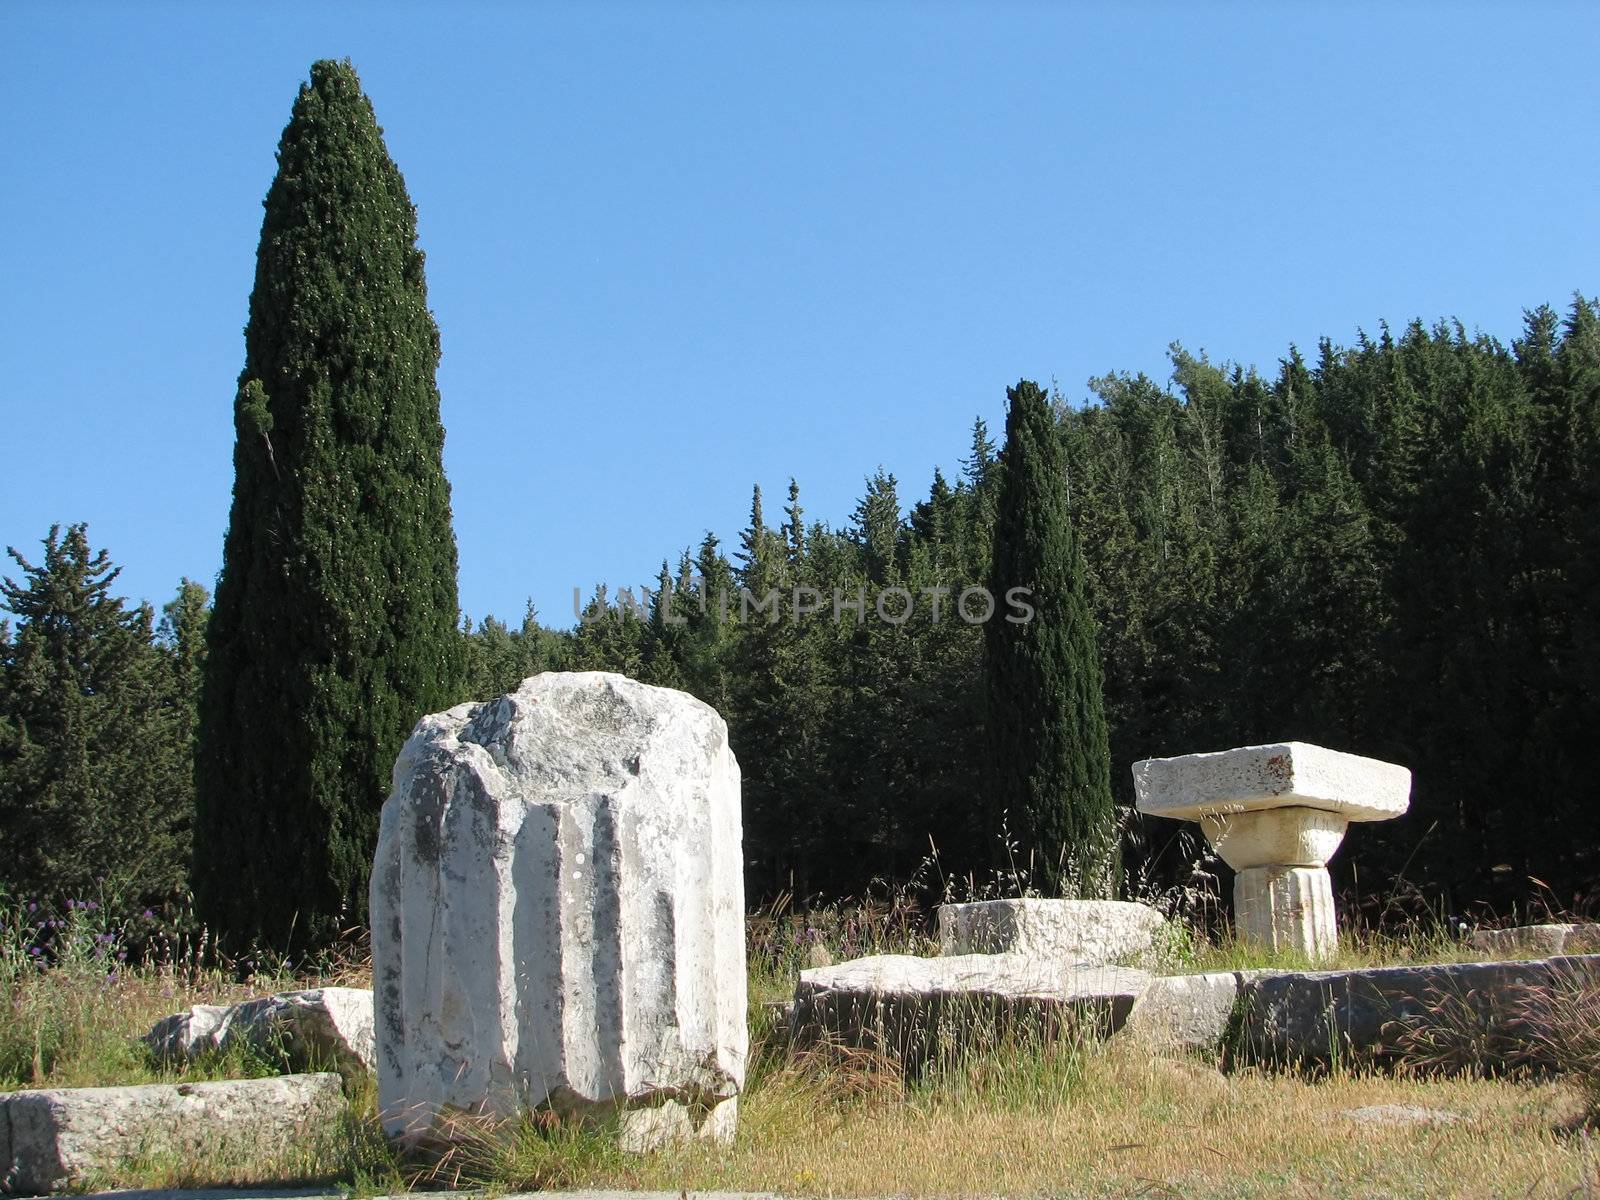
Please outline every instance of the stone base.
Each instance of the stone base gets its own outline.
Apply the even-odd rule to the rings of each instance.
[[[1241,940],[1252,941],[1279,952],[1297,952],[1311,959],[1330,957],[1337,949],[1337,931],[1330,876],[1325,867],[1265,866],[1247,868],[1236,873],[1234,889],[1236,932]]]

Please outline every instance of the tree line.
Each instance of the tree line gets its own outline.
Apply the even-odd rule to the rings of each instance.
[[[1413,808],[1405,820],[1355,830],[1334,866],[1344,887],[1385,897],[1402,878],[1451,911],[1545,900],[1566,908],[1592,907],[1600,874],[1600,815],[1586,750],[1600,711],[1600,305],[1578,297],[1564,314],[1538,307],[1510,346],[1452,323],[1321,343],[1312,362],[1291,348],[1271,377],[1173,349],[1171,386],[1129,373],[1095,378],[1083,404],[1053,397],[1062,474],[1095,630],[1125,871],[1167,885],[1203,865],[1203,847],[1186,827],[1132,817],[1129,764],[1142,757],[1294,738],[1396,761],[1414,770]],[[649,588],[596,589],[576,629],[547,628],[530,609],[515,627],[492,617],[459,628],[460,677],[442,704],[500,694],[541,669],[608,669],[696,694],[725,715],[743,772],[751,897],[859,895],[877,881],[993,884],[1008,871],[1039,877],[1014,815],[996,830],[986,777],[985,629],[954,611],[961,590],[990,581],[1001,471],[993,438],[978,420],[955,480],[936,470],[927,494],[906,505],[895,477],[878,471],[841,527],[808,519],[793,481],[775,522],[756,487],[747,524],[729,549],[711,533],[664,564]],[[204,589],[186,580],[161,619],[112,595],[115,568],[79,526],[53,531],[4,592],[17,623],[0,634],[0,852],[11,892],[84,891],[107,879],[149,897],[185,887],[193,814],[192,757],[207,610]],[[907,619],[881,620],[877,601],[891,588],[917,599]],[[785,602],[741,614],[741,591]]]
[[[1409,819],[1354,831],[1335,866],[1342,883],[1372,900],[1412,888],[1449,912],[1540,902],[1573,909],[1593,905],[1600,882],[1600,808],[1582,751],[1600,713],[1600,307],[1578,296],[1564,315],[1540,306],[1510,346],[1453,322],[1359,335],[1349,347],[1322,340],[1311,363],[1291,346],[1271,376],[1171,348],[1171,385],[1120,372],[1094,379],[1083,403],[1054,397],[1064,476],[1097,642],[1127,868],[1158,887],[1219,869],[1191,828],[1133,815],[1129,767],[1136,759],[1293,738],[1407,764],[1416,778]],[[683,627],[608,602],[602,589],[573,639],[574,664],[625,670],[702,695],[727,715],[745,774],[754,895],[860,892],[875,876],[899,880],[937,848],[943,873],[993,881],[997,848],[987,816],[982,629],[954,619],[724,621],[691,605]],[[894,478],[877,473],[843,529],[805,523],[794,483],[780,525],[768,527],[759,491],[732,559],[709,536],[676,570],[759,592],[773,580],[853,595],[859,587],[959,588],[989,578],[999,474],[993,443],[980,420],[955,482],[936,471],[928,494],[905,507]]]

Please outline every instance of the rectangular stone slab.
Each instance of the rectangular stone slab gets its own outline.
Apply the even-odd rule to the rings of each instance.
[[[937,911],[942,955],[1018,953],[1066,964],[1099,965],[1118,963],[1137,965],[1150,956],[1155,936],[1165,921],[1159,911],[1145,904],[1117,901],[1026,898],[944,904]]]
[[[978,954],[926,959],[902,955],[875,956],[800,972],[790,1033],[797,1046],[827,1043],[866,1048],[886,1054],[915,1072],[934,1054],[1006,1043],[1012,1037],[1049,1039],[1065,1035],[1104,1037],[1118,1030],[1152,978],[1145,971],[1116,967],[1079,967],[1018,954]]]
[[[1382,761],[1297,742],[1285,742],[1221,751],[1139,761],[1133,767],[1138,810],[1152,815],[1194,821],[1207,816],[1295,806],[1337,813],[1352,821],[1388,820],[1407,811],[1412,777],[1409,769]]]
[[[1521,955],[1544,957],[1555,955],[1583,955],[1600,953],[1600,924],[1549,923],[1536,925],[1474,931],[1470,936],[1473,947],[1486,955],[1500,956]]]
[[[37,1194],[77,1185],[114,1170],[142,1155],[176,1153],[217,1164],[219,1171],[238,1166],[241,1159],[269,1160],[304,1147],[309,1139],[337,1129],[344,1110],[340,1077],[332,1072],[235,1081],[22,1091],[0,1096],[0,1191]]]
[[[1245,980],[1240,990],[1241,1026],[1235,1053],[1242,1063],[1327,1066],[1337,1060],[1349,1063],[1385,1063],[1400,1058],[1432,1029],[1443,1046],[1458,1043],[1487,1069],[1545,1065],[1537,1036],[1542,999],[1554,990],[1600,981],[1600,956],[1571,956],[1527,961],[1414,965],[1321,972],[1261,972]],[[1444,1060],[1437,1065],[1446,1070],[1468,1065]]]

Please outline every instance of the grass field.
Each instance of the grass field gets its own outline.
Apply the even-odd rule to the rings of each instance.
[[[444,1162],[399,1161],[378,1135],[371,1080],[350,1083],[346,1124],[277,1162],[251,1157],[149,1160],[95,1184],[145,1187],[322,1179],[333,1189],[366,1195],[431,1184],[514,1190],[567,1186],[763,1190],[803,1195],[1316,1196],[1600,1196],[1600,1141],[1589,1118],[1597,1026],[1593,1009],[1576,1014],[1573,1077],[1541,1080],[1337,1072],[1320,1080],[1247,1070],[1224,1075],[1202,1058],[1158,1055],[1130,1044],[1012,1043],[942,1064],[913,1080],[871,1055],[792,1054],[762,1004],[790,992],[794,973],[818,944],[836,957],[930,946],[911,916],[882,910],[813,914],[808,923],[758,916],[750,922],[753,1054],[736,1143],[625,1157],[605,1134],[535,1120],[496,1130],[473,1128]],[[278,1069],[274,1062],[235,1052],[175,1073],[148,1060],[136,1039],[159,1017],[198,1002],[223,1002],[316,982],[365,985],[368,970],[360,960],[324,963],[310,979],[278,964],[226,971],[207,965],[201,945],[168,944],[151,964],[130,968],[115,957],[123,938],[84,907],[52,915],[13,913],[0,936],[0,1088],[80,1086],[259,1075]],[[1345,965],[1462,956],[1458,948],[1432,938],[1356,938],[1343,951]],[[1168,969],[1270,965],[1246,948],[1190,942],[1173,948]],[[1385,1105],[1433,1110],[1430,1120],[1374,1123],[1350,1112]],[[39,920],[56,920],[49,956],[28,953]]]

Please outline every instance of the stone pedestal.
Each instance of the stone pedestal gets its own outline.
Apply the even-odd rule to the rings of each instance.
[[[1135,763],[1134,770],[1138,809],[1149,814],[1198,821],[1217,852],[1236,872],[1234,892],[1236,931],[1244,939],[1314,958],[1330,956],[1337,947],[1337,928],[1327,861],[1338,848],[1349,822],[1387,819],[1402,814],[1409,804],[1410,772],[1403,767],[1305,744],[1290,742]]]
[[[540,1107],[617,1129],[623,1149],[642,1150],[687,1136],[731,1139],[748,1049],[739,775],[720,716],[689,695],[604,673],[549,673],[526,680],[509,696],[423,718],[396,761],[393,791],[383,810],[371,892],[379,1108],[388,1134],[421,1141],[449,1130],[440,1117],[456,1112],[498,1120]]]

